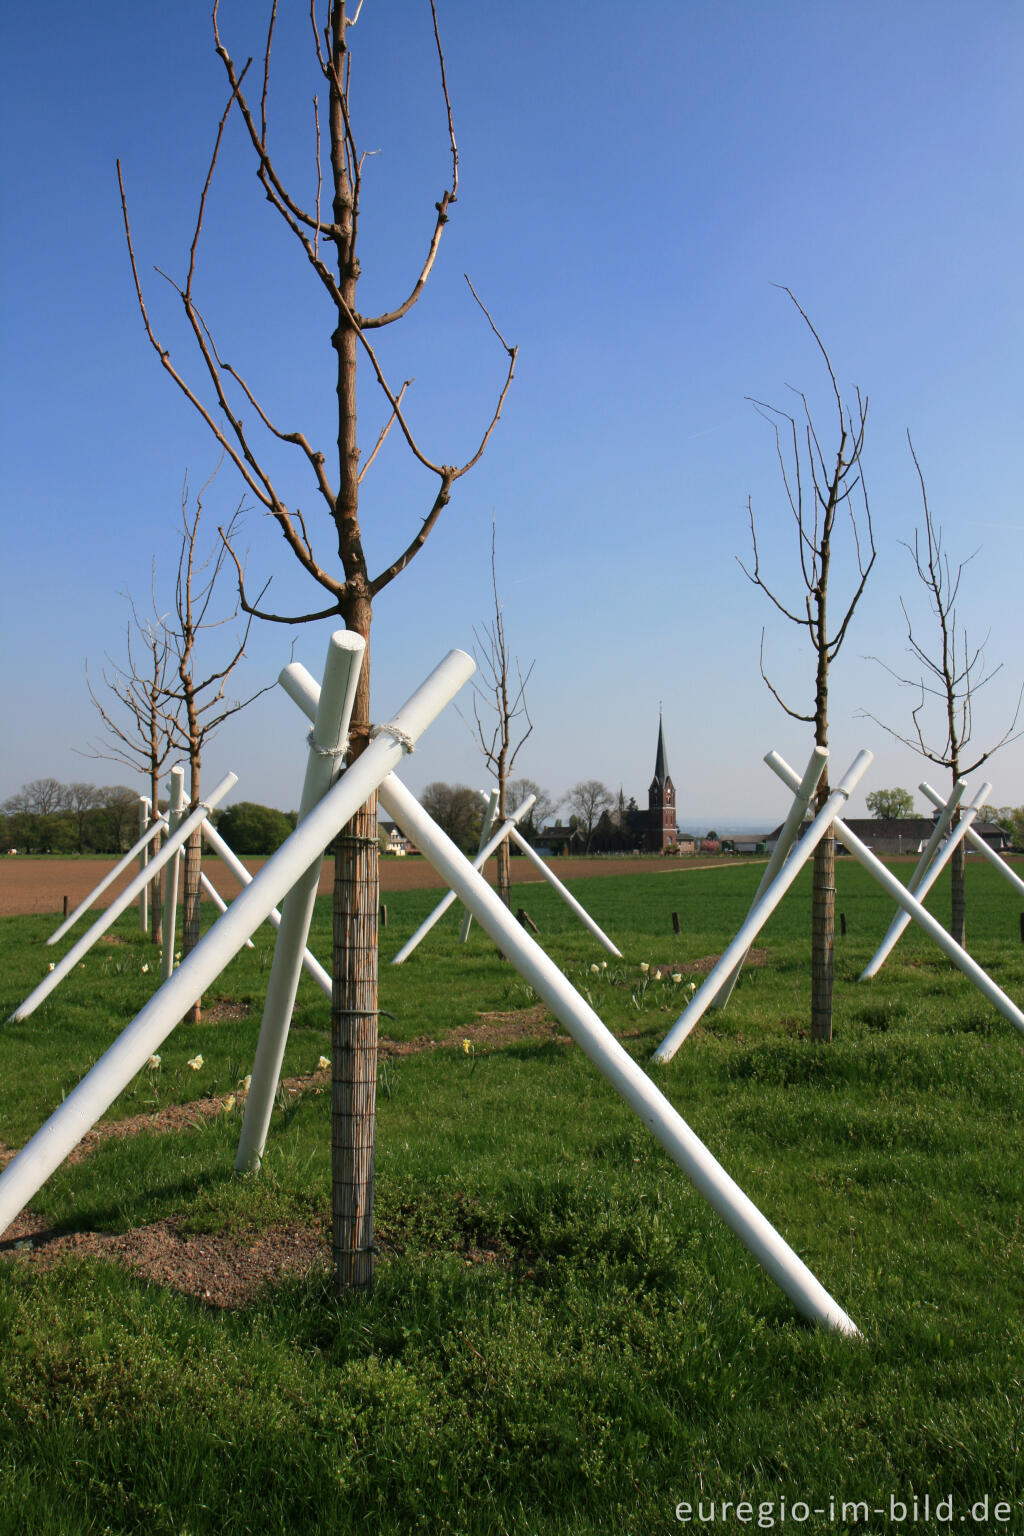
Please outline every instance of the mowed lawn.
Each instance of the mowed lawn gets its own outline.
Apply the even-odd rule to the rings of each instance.
[[[810,888],[805,874],[758,941],[768,955],[744,976],[726,1012],[711,1012],[654,1081],[862,1329],[861,1342],[826,1333],[803,1320],[574,1046],[537,1019],[535,997],[476,925],[463,948],[455,908],[401,969],[387,962],[437,898],[431,891],[389,895],[381,980],[382,1036],[426,1047],[381,1060],[377,1136],[378,1281],[373,1293],[338,1305],[322,1269],[269,1284],[247,1305],[223,1311],[113,1265],[69,1257],[49,1271],[13,1255],[0,1260],[0,1532],[433,1532],[472,1536],[760,1528],[876,1532],[904,1529],[1024,1530],[1024,1040],[916,929],[872,983],[856,981],[889,923],[892,905],[860,869],[840,859],[834,1043],[815,1047],[808,1037]],[[276,1110],[260,1175],[233,1178],[241,1104],[168,1133],[104,1140],[91,1156],[54,1174],[31,1204],[52,1225],[110,1233],[172,1218],[180,1231],[249,1242],[278,1225],[325,1225],[329,1208],[329,1094],[312,1085]],[[739,926],[760,874],[757,865],[573,881],[572,889],[624,951],[622,963],[606,956],[550,890],[529,884],[512,893],[540,928],[540,941],[643,1065],[676,1017],[699,961],[722,950]],[[154,991],[156,964],[129,913],[29,1021],[0,1026],[0,1143],[21,1146]],[[114,1118],[234,1092],[250,1068],[273,946],[268,928],[210,990],[208,1022],[178,1028],[110,1112]],[[969,866],[970,952],[1019,1005],[1024,1001],[1020,900],[992,869]],[[47,972],[51,918],[0,921],[0,1010],[5,1018]],[[326,1001],[304,977],[284,1072],[310,1075],[330,1048]],[[329,958],[330,904],[320,901],[311,947]],[[945,918],[949,886],[940,884],[928,906]]]

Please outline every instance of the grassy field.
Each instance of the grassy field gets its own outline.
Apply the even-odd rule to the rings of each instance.
[[[382,1255],[373,1294],[338,1307],[322,1273],[281,1280],[240,1310],[219,1311],[108,1264],[68,1260],[49,1272],[11,1258],[0,1263],[0,1532],[400,1532],[540,1536],[753,1528],[1024,1530],[1024,1043],[925,938],[911,931],[875,982],[855,981],[888,924],[891,906],[855,865],[839,862],[837,902],[849,930],[837,943],[836,1041],[824,1049],[808,1042],[809,882],[804,878],[762,935],[768,963],[746,973],[726,1013],[711,1013],[655,1081],[865,1333],[855,1344],[806,1325],[575,1048],[553,1038],[488,1046],[474,1034],[481,1014],[528,1010],[536,1000],[477,927],[462,950],[454,911],[401,969],[383,968],[382,1033],[398,1041],[453,1038],[451,1046],[382,1062],[378,1098],[377,1212]],[[278,1223],[322,1223],[329,1206],[329,1094],[308,1092],[276,1112],[260,1176],[232,1178],[239,1108],[173,1133],[110,1141],[48,1181],[32,1209],[71,1228],[122,1232],[172,1215],[184,1230],[252,1238]],[[737,928],[760,874],[756,866],[576,882],[573,890],[624,950],[624,962],[609,962],[546,887],[514,892],[540,927],[544,945],[643,1064],[677,1015],[691,973],[672,971],[721,950]],[[0,1026],[0,1142],[20,1146],[153,992],[155,967],[130,914],[26,1024]],[[180,1027],[110,1113],[116,1117],[232,1091],[250,1066],[271,952],[269,929],[208,997],[216,1022]],[[968,933],[973,954],[1015,1001],[1024,999],[1018,901],[992,871],[970,867]],[[5,1018],[46,972],[51,918],[0,921],[0,1010]],[[284,1071],[309,1073],[330,1046],[324,999],[304,978]],[[385,961],[434,903],[433,892],[390,895]],[[951,1500],[950,1519],[911,1520],[925,1497]],[[327,956],[330,910],[321,902],[312,947]],[[948,886],[928,904],[944,916]]]

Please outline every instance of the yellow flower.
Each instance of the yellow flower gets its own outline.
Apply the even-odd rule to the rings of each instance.
[[[197,1054],[196,1056],[188,1060],[187,1064],[193,1071],[197,1071],[201,1069],[203,1065],[203,1057],[201,1054]]]
[[[328,1069],[331,1065],[331,1059],[321,1054],[318,1061],[318,1068],[322,1070]]]
[[[235,1094],[228,1095],[222,1102],[225,1112],[229,1112],[234,1108],[236,1101]]]
[[[681,973],[672,973],[672,980],[674,984],[679,984],[683,979]]]
[[[471,1041],[467,1038],[464,1038],[462,1042],[462,1049],[465,1054],[469,1054],[472,1049]]]

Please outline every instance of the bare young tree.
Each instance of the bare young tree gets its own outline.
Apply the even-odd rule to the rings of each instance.
[[[908,442],[920,485],[924,516],[923,527],[915,530],[913,545],[904,543],[926,595],[928,609],[935,627],[931,643],[920,640],[902,596],[900,601],[907,628],[908,651],[920,668],[918,679],[903,676],[877,657],[871,657],[902,685],[919,692],[919,702],[912,710],[913,733],[902,734],[866,710],[863,714],[922,757],[950,771],[952,784],[981,767],[998,749],[1021,734],[1017,727],[1024,695],[1023,684],[1008,728],[994,745],[965,762],[965,751],[973,735],[974,702],[980,690],[1002,671],[1002,663],[990,669],[984,657],[988,634],[980,645],[971,647],[966,628],[961,626],[957,608],[962,578],[977,550],[953,568],[943,545],[943,529],[932,520],[923,473],[908,431]],[[966,943],[966,847],[961,839],[951,858],[951,936],[963,947]],[[937,714],[942,723],[937,733],[929,722]]]
[[[154,568],[151,584],[153,617],[141,618],[131,595],[124,593],[131,614],[126,629],[125,662],[117,664],[107,655],[107,666],[102,669],[103,683],[115,701],[102,702],[95,692],[86,666],[86,678],[89,694],[110,739],[104,747],[94,744],[81,755],[122,763],[148,779],[153,816],[158,812],[161,774],[175,750],[168,700],[171,660],[167,633],[156,609]],[[162,944],[162,903],[158,898],[150,904],[150,929],[153,944]],[[160,834],[152,842],[152,852],[159,851]]]
[[[506,792],[506,814],[512,814],[530,795],[534,796],[535,803],[519,825],[522,833],[529,841],[533,841],[541,832],[546,823],[553,817],[561,802],[556,800],[537,782],[527,777],[522,777],[509,781]]]
[[[481,682],[474,686],[473,708],[478,742],[484,759],[494,776],[498,787],[497,823],[502,824],[509,813],[508,798],[509,779],[518,754],[533,730],[526,701],[526,686],[533,669],[531,662],[524,677],[517,657],[510,657],[496,576],[496,530],[492,519],[491,566],[494,619],[475,632],[477,660]],[[506,837],[498,849],[498,894],[505,905],[511,907],[510,843]]]
[[[233,622],[238,616],[237,606],[220,618],[211,609],[218,580],[227,558],[227,545],[220,539],[214,551],[202,558],[197,546],[204,494],[214,476],[197,493],[193,510],[190,514],[188,480],[186,475],[181,498],[182,529],[174,601],[174,617],[163,624],[176,681],[167,680],[163,690],[164,720],[174,747],[186,754],[189,767],[189,795],[191,811],[199,807],[202,758],[206,742],[227,719],[240,712],[274,685],[266,685],[243,699],[231,698],[225,693],[232,675],[244,657],[252,619],[251,614],[219,665],[206,663],[203,670],[197,671],[197,645],[206,651],[203,635]],[[189,954],[199,941],[201,912],[200,889],[202,834],[198,828],[188,839],[185,849],[183,892],[182,954]],[[200,1018],[201,1002],[194,1003],[188,1017],[196,1023]]]
[[[229,93],[202,192],[184,280],[175,283],[205,383],[193,387],[178,370],[150,324],[135,255],[123,182],[118,165],[125,229],[137,296],[148,337],[164,368],[210,429],[258,504],[275,520],[291,554],[326,599],[322,607],[295,615],[268,612],[246,598],[240,564],[238,576],[243,609],[271,621],[292,624],[338,615],[368,641],[375,599],[414,560],[438,521],[457,481],[478,463],[496,426],[515,372],[516,348],[507,344],[473,289],[469,288],[507,357],[504,378],[482,432],[461,464],[430,455],[414,432],[404,402],[410,381],[392,386],[371,337],[407,317],[424,292],[458,194],[459,162],[445,64],[433,1],[429,3],[452,174],[434,208],[425,256],[405,296],[389,309],[369,315],[358,308],[359,234],[365,154],[359,146],[350,109],[352,72],[349,33],[360,15],[343,0],[309,3],[316,66],[328,94],[323,150],[318,98],[314,97],[314,195],[308,207],[286,184],[268,144],[268,100],[277,3],[273,1],[263,52],[262,87],[257,98],[246,94],[247,64],[239,69],[222,39],[216,0],[212,20],[216,51],[225,69]],[[196,295],[196,258],[222,139],[232,112],[240,119],[266,200],[297,243],[303,264],[331,308],[324,339],[335,352],[337,456],[333,478],[325,454],[303,431],[280,425],[270,404],[260,401],[242,373],[224,359]],[[347,826],[335,846],[334,992],[332,1006],[332,1247],[338,1292],[373,1282],[373,1168],[377,1016],[377,872],[376,797]],[[406,543],[373,574],[363,541],[361,482],[395,425],[409,453],[435,484],[426,512]],[[288,497],[280,483],[278,449],[289,444],[312,479],[330,526],[329,555],[317,554],[305,515]],[[361,357],[381,390],[384,408],[373,449],[362,464],[357,431],[357,366]],[[370,734],[369,645],[351,720],[349,760],[364,751]],[[330,211],[321,206],[325,179]]]
[[[857,389],[855,409],[844,403],[828,353],[808,317],[788,287],[786,291],[813,337],[828,372],[835,409],[835,445],[825,453],[805,393],[794,391],[802,406],[799,418],[757,400],[751,402],[773,429],[779,467],[797,541],[801,597],[797,604],[784,602],[763,579],[752,502],[748,501],[753,557],[752,569],[739,562],[746,576],[788,621],[806,630],[815,659],[813,710],[804,714],[785,702],[765,672],[762,630],[760,671],[765,684],[789,717],[813,724],[815,745],[827,748],[830,668],[840,650],[876,556],[869,504],[861,467],[868,403]],[[813,876],[811,1034],[818,1041],[831,1041],[834,960],[835,844],[831,828],[815,850]],[[837,624],[829,609],[834,543],[838,520],[846,521],[852,541],[857,577]],[[818,786],[817,805],[822,808],[830,793],[827,768]]]
[[[603,812],[614,806],[614,798],[604,783],[594,778],[576,783],[567,793],[564,801],[576,819],[585,839],[584,853],[589,854],[594,833]]]

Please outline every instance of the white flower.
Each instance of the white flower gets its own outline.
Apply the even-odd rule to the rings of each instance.
[[[598,964],[592,963],[590,967],[590,970],[592,973],[599,974],[600,968]]]
[[[248,1093],[251,1083],[251,1074],[246,1076],[239,1081],[239,1086],[243,1092]]]
[[[673,973],[671,978],[674,984],[679,984],[683,979],[681,973]]]
[[[318,1068],[322,1070],[328,1069],[331,1065],[331,1061],[327,1056],[321,1055],[318,1061]]]
[[[51,962],[48,966],[48,971],[51,972],[55,969],[55,963]]]
[[[640,969],[642,973],[647,974],[650,969],[649,963],[645,962],[640,962]]]
[[[159,1054],[152,1054],[149,1058],[146,1064],[148,1070],[155,1070],[159,1068],[161,1064],[161,1058]]]
[[[602,969],[607,969],[607,963],[608,962],[604,961],[600,964]]]
[[[688,985],[688,990],[691,994],[695,992],[697,988],[695,982],[691,981]]]
[[[196,1056],[188,1060],[187,1064],[193,1071],[197,1071],[201,1069],[203,1065],[203,1058],[202,1054],[197,1054]]]
[[[142,975],[148,973],[149,967],[148,963],[144,963],[141,968]]]

